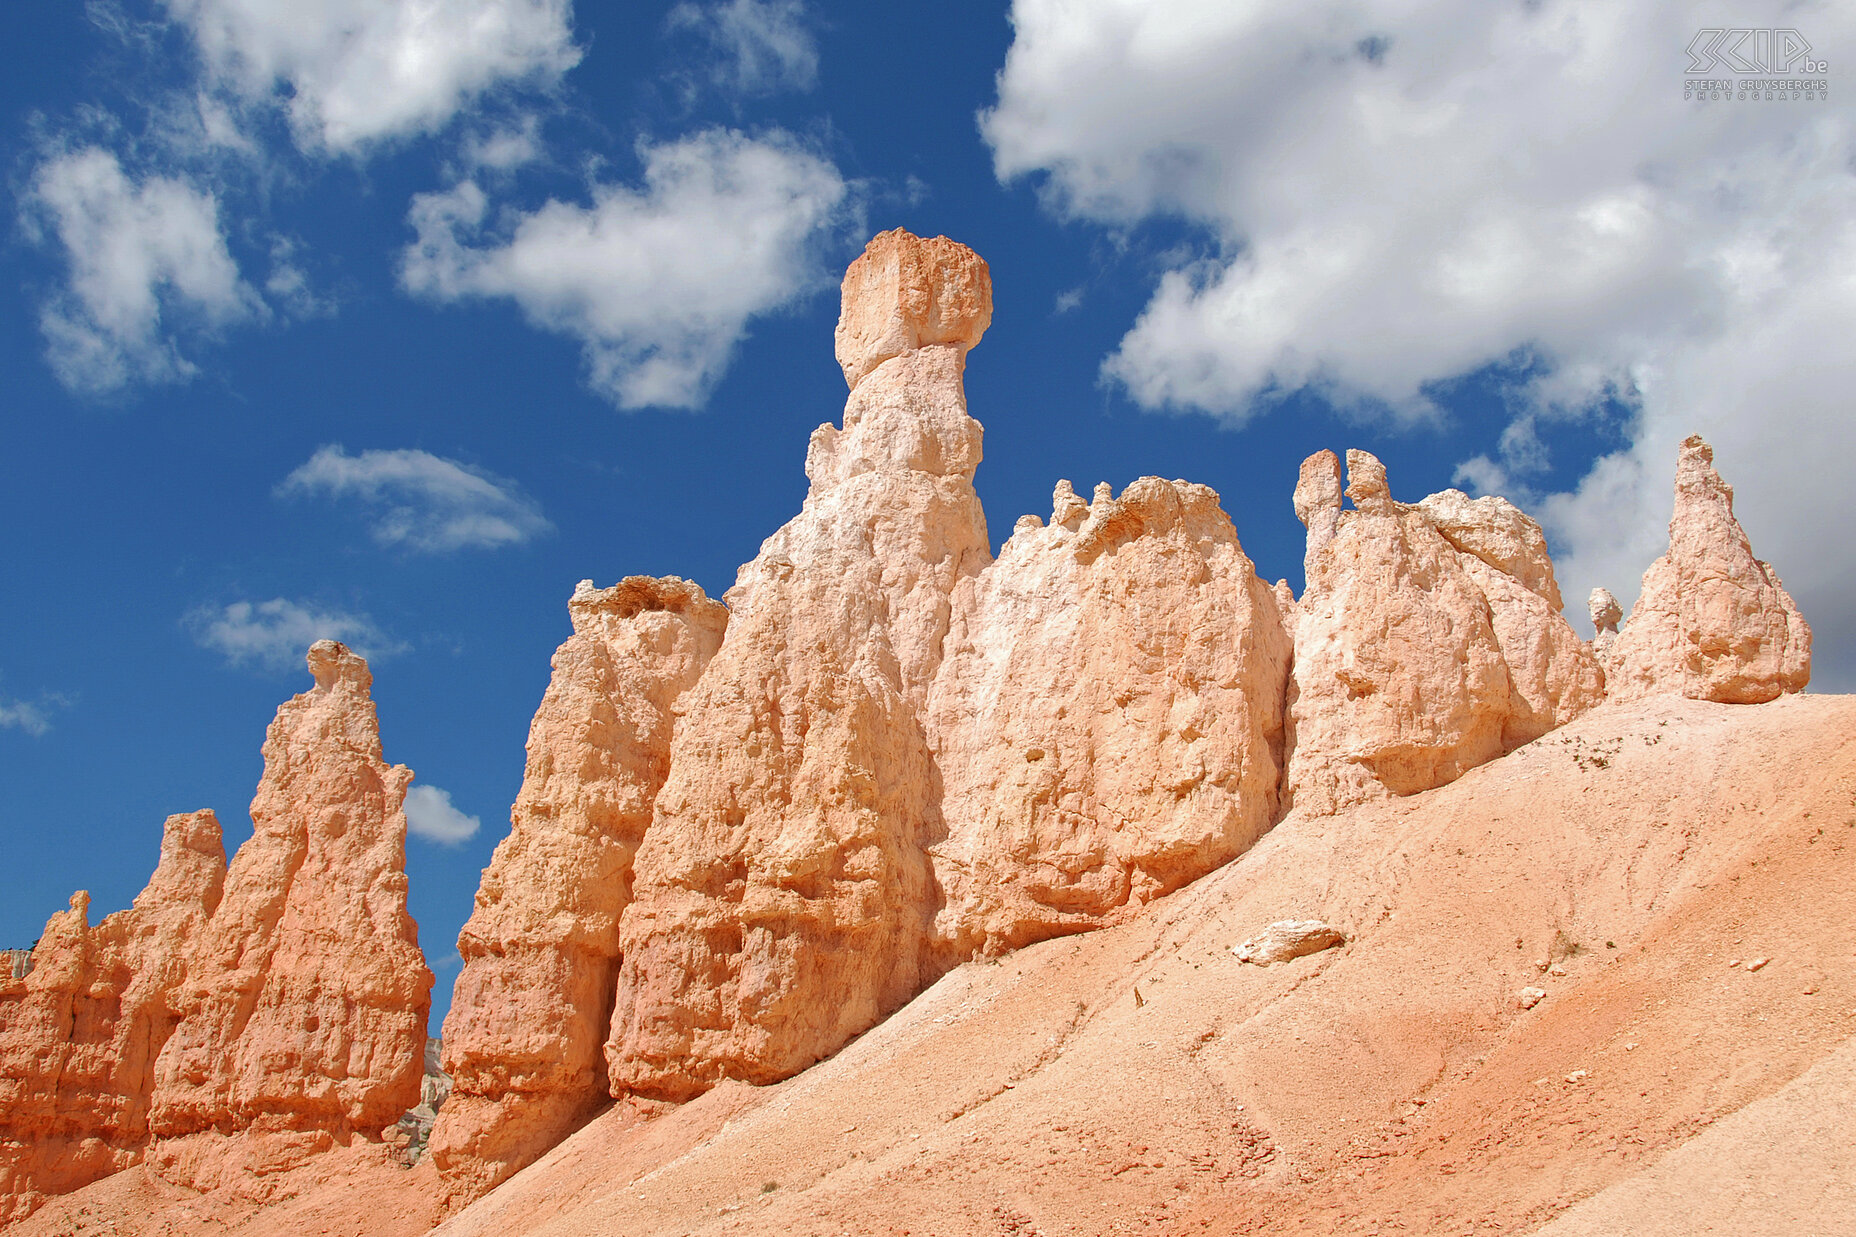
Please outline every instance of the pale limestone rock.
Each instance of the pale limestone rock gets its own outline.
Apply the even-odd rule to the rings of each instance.
[[[926,847],[941,831],[935,776],[920,715],[939,664],[954,586],[990,562],[984,517],[971,483],[980,455],[980,427],[967,416],[961,383],[964,355],[991,316],[985,265],[961,246],[890,233],[878,238],[846,275],[838,351],[852,389],[841,430],[822,426],[807,455],[810,490],[801,513],[766,541],[726,596],[732,613],[721,648],[689,696],[672,740],[670,771],[634,866],[634,898],[621,919],[622,966],[607,1054],[613,1092],[684,1099],[727,1077],[759,1083],[786,1077],[836,1049],[914,995],[926,975],[934,895]]]
[[[1292,587],[1286,578],[1279,578],[1271,588],[1287,628],[1292,628],[1296,613],[1297,601]]]
[[[340,644],[324,640],[312,645],[307,658],[316,686],[281,706],[264,743],[265,771],[251,806],[254,835],[239,849],[225,878],[223,897],[191,952],[186,980],[174,993],[178,1024],[156,1061],[149,1161],[165,1177],[203,1189],[242,1181],[261,1194],[261,1177],[356,1135],[375,1137],[418,1101],[431,977],[406,905],[404,793],[412,773],[383,761],[367,663]]]
[[[1289,647],[1274,594],[1257,576],[1213,490],[1151,478],[1136,480],[1116,500],[1103,490],[1086,510],[1060,486],[1051,526],[1027,516],[991,567],[958,587],[944,661],[930,700],[928,729],[942,779],[948,836],[932,849],[945,903],[936,920],[937,947],[946,964],[1101,925],[1116,912],[1174,890],[1247,849],[1274,820]]]
[[[438,1037],[428,1037],[426,1050],[423,1060],[423,1074],[421,1082],[420,1105],[434,1113],[441,1109],[452,1093],[453,1081],[449,1073],[443,1069],[442,1040]]]
[[[1323,450],[1310,456],[1303,462],[1293,496],[1294,511],[1307,530],[1307,556],[1311,558],[1331,541],[1337,532],[1343,503],[1343,483],[1339,458],[1330,450]]]
[[[1426,497],[1417,505],[1439,532],[1459,551],[1473,556],[1540,596],[1557,615],[1563,607],[1545,537],[1540,525],[1500,496],[1486,496],[1473,500],[1461,491],[1450,489]]]
[[[1558,727],[1603,700],[1604,676],[1589,646],[1579,639],[1552,600],[1523,586],[1518,579],[1469,554],[1458,561],[1486,599],[1499,652],[1511,680],[1508,710],[1502,721],[1501,750],[1506,753]]]
[[[1391,497],[1385,467],[1377,457],[1363,450],[1349,449],[1346,454],[1348,484],[1344,493],[1358,511],[1374,514],[1391,514],[1398,506]],[[1309,466],[1305,460],[1304,471]]]
[[[932,345],[949,346],[959,358],[977,344],[990,323],[992,308],[991,278],[986,263],[970,249],[944,237],[923,239],[898,228],[872,238],[863,254],[851,264],[844,279],[841,315],[836,330],[836,355],[851,389],[887,360]]]
[[[1811,631],[1770,566],[1754,557],[1746,536],[1733,513],[1733,491],[1713,468],[1713,450],[1697,435],[1680,444],[1669,552],[1646,571],[1638,601],[1610,649],[1609,699],[1629,700],[1664,692],[1723,703],[1760,703],[1805,688],[1810,676]]]
[[[1593,653],[1608,677],[1615,673],[1613,653],[1618,636],[1618,625],[1623,616],[1622,608],[1616,597],[1604,587],[1593,588],[1588,600],[1589,615],[1594,627]]]
[[[88,893],[74,894],[69,910],[53,915],[34,954],[36,965],[16,979],[0,979],[0,1225],[27,1215],[49,1196],[70,1191],[137,1162],[147,1138],[153,1063],[175,1025],[170,998],[185,977],[189,946],[219,901],[226,868],[219,825],[210,810],[168,818],[156,871],[131,908],[108,916],[94,928],[87,924]]]
[[[1271,923],[1262,933],[1234,947],[1233,952],[1240,962],[1264,967],[1344,945],[1346,937],[1339,930],[1320,920],[1284,920]]]
[[[1406,794],[1436,786],[1563,723],[1599,701],[1604,680],[1595,660],[1561,616],[1558,590],[1539,526],[1501,499],[1474,500],[1450,491],[1413,505],[1393,501],[1381,462],[1364,451],[1348,451],[1348,496],[1355,509],[1340,511],[1333,454],[1321,452],[1304,462],[1295,506],[1308,527],[1307,585],[1298,603],[1290,712],[1291,752],[1288,782],[1294,807],[1321,814],[1385,793]]]
[[[668,770],[677,701],[695,682],[721,642],[728,611],[695,584],[676,578],[630,577],[605,590],[583,581],[568,604],[574,632],[553,656],[553,676],[530,728],[524,783],[512,810],[512,832],[498,845],[458,944],[463,960],[442,1042],[454,1093],[438,1119],[430,1144],[433,1157],[454,1200],[476,1198],[546,1151],[609,1099],[604,1050],[618,974],[620,916],[631,899],[632,865]]]
[[[1530,986],[1522,988],[1516,997],[1516,1007],[1522,1010],[1530,1010],[1540,1003],[1548,995],[1545,989]]]

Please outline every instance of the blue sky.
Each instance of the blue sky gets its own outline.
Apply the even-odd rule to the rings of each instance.
[[[895,225],[972,244],[993,267],[995,322],[968,368],[970,408],[988,429],[978,483],[996,543],[1064,477],[1082,489],[1156,473],[1215,486],[1263,575],[1299,583],[1301,532],[1288,501],[1300,459],[1320,447],[1373,449],[1406,500],[1450,485],[1509,495],[1547,524],[1569,599],[1602,582],[1628,603],[1663,540],[1676,441],[1696,429],[1713,439],[1745,523],[1818,629],[1816,688],[1847,691],[1856,677],[1849,392],[1856,389],[1856,162],[1844,77],[1856,16],[1825,4],[1762,12],[1637,3],[1235,5],[1087,0],[883,7],[772,0],[640,4],[491,0],[406,0],[96,0],[0,6],[0,125],[6,290],[0,297],[0,524],[7,536],[0,628],[0,945],[26,945],[75,887],[91,889],[97,914],[126,905],[149,874],[166,814],[210,806],[242,842],[264,728],[279,702],[307,685],[302,648],[327,633],[372,653],[385,750],[423,785],[408,854],[413,906],[445,1005],[457,932],[521,778],[524,739],[577,580],[680,573],[716,594],[803,498],[806,438],[845,398],[831,343],[838,275],[870,234]],[[1785,100],[1684,98],[1697,30],[1756,21],[1801,31],[1832,89]]]

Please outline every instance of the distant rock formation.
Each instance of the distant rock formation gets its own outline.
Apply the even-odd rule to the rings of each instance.
[[[1754,557],[1748,539],[1733,513],[1733,492],[1713,467],[1713,450],[1698,436],[1689,436],[1680,446],[1668,553],[1646,570],[1637,602],[1609,650],[1607,696],[1625,701],[1664,692],[1723,703],[1759,703],[1805,688],[1810,678],[1811,631],[1770,566]]]
[[[169,817],[156,870],[132,907],[88,925],[89,894],[75,893],[68,910],[53,914],[35,951],[29,973],[0,979],[0,1225],[27,1215],[48,1196],[67,1192],[133,1164],[147,1140],[153,1063],[175,1026],[172,998],[185,979],[190,955],[202,925],[220,902],[226,867],[220,827],[211,811]]]
[[[314,643],[307,658],[316,686],[281,706],[264,742],[265,771],[250,809],[255,833],[233,858],[218,907],[201,929],[172,1002],[179,1021],[154,1064],[150,1162],[166,1178],[203,1189],[276,1171],[357,1135],[375,1139],[418,1101],[431,976],[406,904],[404,793],[412,772],[383,761],[367,663],[337,642]]]
[[[1283,702],[1291,650],[1275,593],[1259,579],[1212,489],[1143,477],[1114,499],[1104,484],[1089,505],[1060,482],[1050,523],[1025,516],[993,565],[957,587],[946,655],[931,698],[928,729],[943,783],[947,837],[931,849],[945,903],[936,919],[937,947],[950,963],[1101,925],[1116,912],[1176,889],[1245,850],[1274,822],[1281,771]]]
[[[403,1115],[394,1128],[383,1135],[384,1141],[400,1146],[400,1163],[408,1167],[416,1165],[429,1150],[431,1137],[439,1113],[452,1093],[452,1078],[442,1067],[442,1042],[440,1038],[428,1037],[424,1056],[419,1103]]]
[[[1616,597],[1607,589],[1599,587],[1593,589],[1588,598],[1588,612],[1594,627],[1593,652],[1596,659],[1609,677],[1613,672],[1612,651],[1618,636],[1618,624],[1623,617],[1623,611]]]
[[[659,1098],[684,1099],[726,1077],[761,1083],[782,1079],[831,1052],[915,995],[927,974],[934,897],[927,848],[942,832],[934,767],[920,715],[941,657],[954,587],[991,561],[984,517],[971,481],[981,456],[981,428],[967,413],[962,383],[965,355],[990,321],[991,295],[987,265],[965,247],[895,231],[877,236],[846,273],[837,352],[851,389],[842,429],[824,424],[813,434],[805,465],[811,485],[801,513],[767,540],[726,596],[732,614],[721,647],[691,694],[672,741],[671,769],[635,864],[634,899],[621,924],[623,960],[608,1054],[613,1088]]]
[[[1445,491],[1412,505],[1392,500],[1381,461],[1364,451],[1348,451],[1346,496],[1355,506],[1343,511],[1339,460],[1326,450],[1304,461],[1293,502],[1307,530],[1306,589],[1299,600],[1290,708],[1289,796],[1295,809],[1323,814],[1383,794],[1408,794],[1449,782],[1465,771],[1537,737],[1600,702],[1603,677],[1591,653],[1566,624],[1545,540],[1537,524],[1502,499]]]
[[[695,681],[721,642],[728,611],[696,585],[677,578],[630,577],[605,590],[583,580],[568,604],[574,632],[553,656],[553,676],[531,727],[524,783],[512,810],[512,831],[498,846],[458,942],[463,961],[442,1040],[454,1093],[435,1126],[430,1149],[451,1190],[475,1198],[544,1152],[609,1098],[604,1050],[617,982],[620,916],[631,900],[633,862],[667,774],[677,702]]]

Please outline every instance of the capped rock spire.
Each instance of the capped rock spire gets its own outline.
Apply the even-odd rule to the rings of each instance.
[[[933,344],[956,348],[960,356],[979,342],[992,317],[992,294],[989,269],[976,252],[945,237],[919,238],[900,228],[876,235],[847,271],[842,284],[841,314],[835,336],[837,358],[851,389],[886,360]]]
[[[1770,565],[1755,558],[1733,510],[1733,490],[1713,467],[1713,450],[1700,436],[1690,436],[1680,444],[1669,552],[1645,571],[1638,601],[1609,651],[1607,697],[1627,700],[1664,692],[1724,703],[1758,703],[1804,689],[1810,678],[1811,630]]]

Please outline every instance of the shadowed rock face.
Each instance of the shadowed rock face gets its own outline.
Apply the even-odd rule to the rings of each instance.
[[[1811,631],[1770,566],[1754,557],[1748,539],[1733,513],[1733,492],[1713,467],[1713,450],[1697,435],[1680,444],[1669,552],[1646,571],[1638,601],[1607,652],[1608,697],[1625,700],[1666,692],[1723,703],[1760,703],[1805,688],[1810,676]]]
[[[690,695],[672,742],[671,768],[634,868],[634,899],[621,924],[622,965],[608,1053],[613,1091],[683,1099],[727,1077],[767,1083],[801,1070],[909,999],[924,983],[935,894],[926,848],[941,836],[938,789],[920,713],[941,658],[954,586],[990,562],[984,517],[971,482],[980,457],[981,427],[967,415],[961,380],[965,354],[990,319],[990,287],[983,261],[961,246],[892,231],[875,239],[846,275],[838,350],[852,388],[842,427],[822,426],[813,436],[806,463],[811,486],[802,512],[766,541],[726,596],[732,613],[721,648]]]
[[[442,1053],[454,1089],[434,1128],[430,1150],[450,1190],[474,1198],[539,1156],[607,1100],[609,1086],[603,1053],[617,980],[620,917],[631,898],[633,862],[668,771],[676,706],[720,645],[728,611],[689,581],[631,576],[607,590],[583,582],[568,604],[574,632],[553,656],[553,676],[531,727],[524,783],[512,811],[512,827],[483,875],[474,910],[458,941],[463,964],[446,1022]]]
[[[35,951],[30,973],[18,979],[0,975],[0,1224],[27,1215],[49,1195],[67,1192],[135,1163],[146,1140],[153,1063],[176,1024],[171,997],[185,978],[190,950],[201,926],[219,903],[226,869],[219,824],[210,810],[168,818],[157,869],[131,909],[112,914],[93,927],[87,923],[88,893],[74,894],[69,910],[53,915]]]
[[[1169,892],[1247,849],[1269,826],[1276,812],[1289,644],[1274,592],[1258,578],[1214,492],[1204,486],[1143,477],[1113,499],[1106,487],[1086,506],[1065,482],[1058,487],[1050,524],[1026,516],[991,567],[958,587],[946,656],[931,699],[929,729],[943,783],[948,836],[932,852],[945,903],[936,919],[937,948],[948,964],[1107,923],[1116,912]]]
[[[406,905],[404,793],[412,773],[383,761],[367,663],[334,641],[318,641],[307,655],[316,686],[281,706],[264,743],[265,771],[250,809],[255,833],[238,851],[226,876],[223,899],[199,936],[174,1005],[180,1021],[155,1062],[151,1163],[170,1179],[208,1189],[247,1172],[266,1173],[357,1134],[373,1137],[418,1101],[431,976]]]
[[[1461,773],[1539,736],[1600,701],[1603,678],[1590,652],[1561,617],[1559,594],[1540,527],[1501,498],[1477,499],[1449,490],[1413,505],[1392,500],[1381,463],[1367,452],[1348,452],[1350,510],[1341,510],[1337,460],[1330,451],[1309,457],[1296,490],[1296,512],[1308,528],[1307,588],[1299,601],[1290,710],[1289,791],[1294,808],[1325,813],[1380,795],[1413,793],[1454,780]]]

